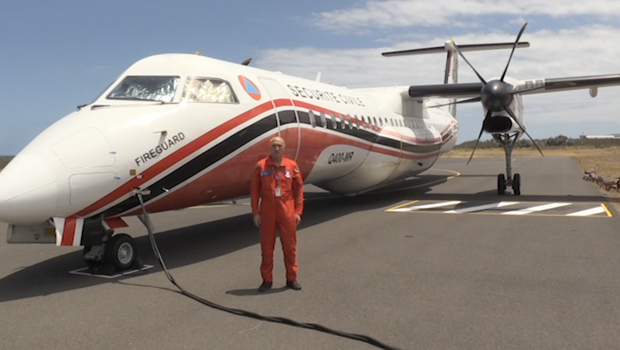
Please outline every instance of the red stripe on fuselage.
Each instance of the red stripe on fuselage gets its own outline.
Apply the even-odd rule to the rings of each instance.
[[[108,218],[104,219],[105,223],[111,228],[109,229],[116,229],[121,228],[128,227],[127,223],[119,217],[115,218]]]
[[[154,164],[143,172],[140,179],[135,177],[91,205],[75,214],[73,216],[85,217],[96,213],[114,202],[131,193],[134,188],[140,187],[168,170],[192,154],[243,123],[274,108],[273,107],[296,106],[330,114],[345,115],[320,106],[298,101],[291,103],[291,99],[276,99],[262,104],[227,121],[194,140],[167,157]],[[434,152],[422,156],[403,154],[399,151],[387,149],[354,140],[330,133],[328,134],[337,138],[332,143],[326,142],[329,138],[325,138],[326,133],[321,132],[321,140],[324,146],[321,150],[328,146],[335,144],[344,144],[362,148],[375,152],[395,157],[402,157],[408,159],[424,159],[437,154]],[[402,138],[418,143],[436,143],[436,141],[422,140],[405,136],[386,130],[381,131],[396,138]],[[302,153],[307,146],[307,141],[301,145]],[[314,157],[321,153],[310,152],[311,156]],[[257,159],[253,159],[252,166],[253,166]],[[373,126],[374,131],[379,130]],[[260,154],[265,152],[254,153]]]
[[[274,130],[273,134],[268,134],[247,149],[233,156],[215,168],[177,189],[147,205],[147,210],[152,213],[185,208],[222,200],[247,196],[250,190],[251,174],[258,160],[269,155],[269,139],[278,133]],[[411,160],[416,159],[426,159],[436,157],[439,151],[420,156],[404,154],[347,138],[335,133],[327,132],[331,129],[315,128],[317,129],[302,128],[301,139],[301,150],[297,162],[303,177],[306,178],[315,166],[318,157],[328,146],[339,145],[351,146],[394,157],[400,157]],[[122,213],[122,216],[138,215],[142,212],[139,208],[130,212]],[[284,131],[292,131],[297,129],[282,130]]]
[[[64,224],[63,233],[61,244],[63,246],[72,246],[75,235],[76,227],[76,218],[74,217],[67,217]]]

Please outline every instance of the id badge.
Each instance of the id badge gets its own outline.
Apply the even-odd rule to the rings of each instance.
[[[281,197],[281,188],[276,188],[275,193],[275,197]]]

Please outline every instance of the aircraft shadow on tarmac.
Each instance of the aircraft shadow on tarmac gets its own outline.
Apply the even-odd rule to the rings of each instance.
[[[155,233],[154,237],[168,269],[172,269],[212,259],[259,243],[259,236],[248,213],[167,231]],[[152,251],[148,235],[135,238],[136,247],[144,264],[156,266],[150,270],[113,279],[77,276],[67,272],[83,266],[82,250],[74,251],[41,262],[31,266],[24,267],[12,274],[0,279],[0,302],[23,299],[94,286],[105,283],[115,283],[151,271],[162,271]],[[427,175],[385,187],[380,190],[352,197],[339,196],[324,192],[316,192],[306,193],[304,218],[299,228],[300,230],[356,212],[391,206],[397,202],[419,197],[430,191],[432,187],[448,181],[449,175]],[[235,292],[244,295],[248,292],[240,290]],[[62,249],[50,246],[49,249]]]

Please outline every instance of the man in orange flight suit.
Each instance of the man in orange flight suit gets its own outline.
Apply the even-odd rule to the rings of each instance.
[[[255,225],[260,227],[260,237],[262,252],[261,274],[263,281],[258,290],[262,292],[271,288],[273,283],[273,258],[276,236],[276,228],[279,230],[286,268],[286,286],[295,290],[300,290],[301,286],[297,281],[298,266],[296,257],[297,245],[297,226],[300,222],[304,204],[303,179],[296,162],[283,156],[285,147],[285,141],[277,135],[270,140],[271,156],[258,161],[252,176],[251,199],[253,218]]]

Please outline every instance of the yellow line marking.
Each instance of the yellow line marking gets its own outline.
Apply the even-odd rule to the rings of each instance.
[[[605,210],[608,216],[609,217],[613,217],[613,215],[611,211],[609,209],[606,204],[602,203],[601,204],[601,205]]]
[[[407,202],[403,204],[390,208],[385,210],[386,212],[401,208],[402,207],[419,202],[419,200],[415,200],[413,201]]]
[[[451,172],[455,174],[454,176],[460,176],[461,174],[460,172],[452,170],[446,169],[442,169],[432,168],[430,169],[435,170],[442,171]]]

